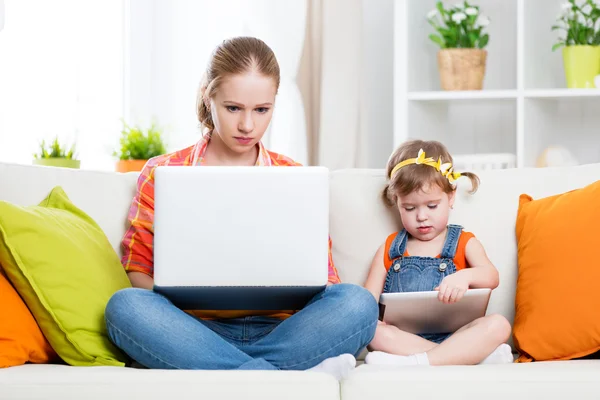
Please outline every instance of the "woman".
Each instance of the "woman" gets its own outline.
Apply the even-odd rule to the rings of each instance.
[[[182,369],[256,369],[311,370],[328,372],[340,379],[356,365],[355,356],[373,339],[378,313],[377,303],[367,290],[356,285],[341,284],[331,257],[331,242],[329,258],[329,282],[325,290],[314,297],[302,310],[274,312],[236,311],[182,311],[164,297],[152,291],[153,283],[153,241],[154,171],[157,166],[173,165],[196,166],[246,166],[250,165],[273,166],[295,166],[300,165],[287,157],[265,150],[261,140],[271,120],[280,79],[278,63],[271,49],[263,42],[254,38],[240,37],[225,41],[213,52],[197,97],[197,115],[205,134],[197,144],[176,152],[156,157],[148,161],[140,175],[129,215],[130,226],[122,242],[124,253],[122,261],[133,287],[115,293],[107,305],[106,321],[110,339],[137,362],[149,368]]]

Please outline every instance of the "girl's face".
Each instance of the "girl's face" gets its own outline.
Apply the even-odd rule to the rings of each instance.
[[[232,75],[224,78],[210,102],[210,110],[216,133],[230,150],[237,153],[244,153],[254,148],[264,135],[272,118],[274,104],[277,90],[274,79],[254,72],[250,72],[242,74]]]
[[[429,185],[420,190],[405,196],[398,196],[397,203],[403,225],[410,235],[419,240],[426,241],[432,240],[445,231],[448,222],[450,209],[454,201],[455,193],[447,194],[437,185]]]

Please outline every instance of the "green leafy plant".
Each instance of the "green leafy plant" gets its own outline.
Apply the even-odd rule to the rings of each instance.
[[[581,0],[577,2],[574,0],[569,0],[561,5],[562,11],[557,18],[557,24],[552,26],[551,30],[561,30],[565,33],[564,37],[559,37],[557,43],[553,45],[552,50],[554,51],[559,48],[564,46],[581,45],[589,45],[596,46],[600,45],[600,25],[598,22],[600,19],[600,9],[598,4],[593,0]]]
[[[429,38],[442,49],[453,48],[477,48],[482,49],[486,47],[489,41],[489,34],[485,33],[484,29],[488,26],[490,22],[489,18],[480,14],[479,6],[470,4],[469,2],[465,1],[446,9],[441,1],[437,1],[435,9],[431,10],[427,15],[427,20],[439,34],[430,34]]]
[[[123,122],[123,128],[121,132],[120,143],[120,149],[112,154],[122,160],[147,160],[153,157],[166,153],[166,147],[162,136],[162,130],[154,123],[146,130],[138,126],[133,127]]]
[[[75,152],[76,145],[74,144],[70,147],[62,145],[56,136],[51,143],[47,145],[45,140],[40,141],[40,148],[38,153],[34,153],[33,156],[36,159],[63,158],[73,160],[77,159]]]

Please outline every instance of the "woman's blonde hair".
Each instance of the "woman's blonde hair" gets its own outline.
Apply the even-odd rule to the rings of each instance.
[[[209,130],[214,129],[214,123],[209,109],[207,105],[218,89],[221,82],[227,76],[254,71],[273,79],[278,90],[280,82],[280,71],[278,63],[272,49],[261,40],[253,37],[236,37],[222,42],[212,53],[198,90],[196,102],[198,119],[202,126]]]
[[[451,183],[448,178],[437,169],[429,165],[417,164],[406,165],[394,172],[393,176],[390,176],[395,167],[401,162],[418,156],[420,150],[422,149],[427,158],[431,158],[436,161],[440,158],[442,163],[453,163],[453,159],[447,149],[442,143],[435,141],[412,140],[404,143],[393,153],[388,161],[386,170],[387,174],[388,182],[382,193],[384,200],[388,205],[392,206],[396,204],[398,196],[404,196],[432,185],[437,185],[446,193],[451,193],[456,190],[456,186]],[[473,173],[469,172],[458,171],[460,175],[469,178],[472,184],[472,188],[471,193],[475,193],[479,186],[479,177]]]

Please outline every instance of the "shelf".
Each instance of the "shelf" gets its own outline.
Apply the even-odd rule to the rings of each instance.
[[[410,92],[406,95],[409,101],[439,101],[462,100],[469,100],[490,99],[494,100],[513,99],[520,97],[520,93],[526,98],[554,99],[585,98],[600,98],[600,89],[535,89],[522,92],[515,90],[491,90],[469,91],[432,91]]]
[[[600,98],[600,89],[541,89],[539,90],[529,90],[525,91],[525,97],[528,98],[565,99],[572,98],[577,98],[596,97]]]
[[[406,49],[401,62],[407,74],[407,89],[411,92],[416,92],[441,89],[437,57],[440,48],[429,39],[429,35],[436,32],[429,24],[426,17],[429,11],[436,8],[436,0],[403,0],[396,3],[403,3],[402,9],[406,12],[405,20],[401,22]],[[519,0],[477,0],[476,2],[480,7],[482,13],[492,21],[486,29],[490,36],[490,41],[486,49],[488,53],[485,78],[483,88],[490,90],[513,90],[517,88],[517,56],[515,50],[517,46],[517,15]],[[444,1],[446,8],[458,1]]]
[[[478,90],[476,91],[433,91],[409,92],[407,96],[408,100],[415,101],[428,101],[451,100],[467,100],[490,99],[502,100],[503,99],[516,99],[519,93],[515,90]]]
[[[516,136],[517,100],[501,98],[484,101],[417,101],[409,103],[407,112],[409,116],[407,130],[409,139],[437,140],[445,144],[452,154],[501,153],[509,153],[516,154]]]
[[[427,38],[432,31],[424,16],[435,7],[436,0],[396,0],[395,7],[394,48],[394,146],[408,139],[438,140],[445,144],[453,155],[465,156],[492,153],[506,153],[516,158],[517,168],[535,166],[551,147],[558,153],[569,151],[575,156],[577,163],[600,162],[600,142],[598,138],[600,123],[600,89],[567,89],[561,51],[551,51],[560,32],[551,30],[565,0],[478,0],[482,13],[490,18],[488,56],[483,90],[469,91],[445,91],[441,89],[437,58],[438,48]]]
[[[526,98],[524,102],[524,156],[525,166],[533,166],[537,164],[537,160],[547,148],[554,147],[565,148],[573,154],[579,164],[600,162],[600,143],[598,139],[598,128],[600,124],[600,96],[595,97],[579,98],[574,96],[568,97],[538,97]],[[539,99],[553,99],[558,101],[543,101]]]

